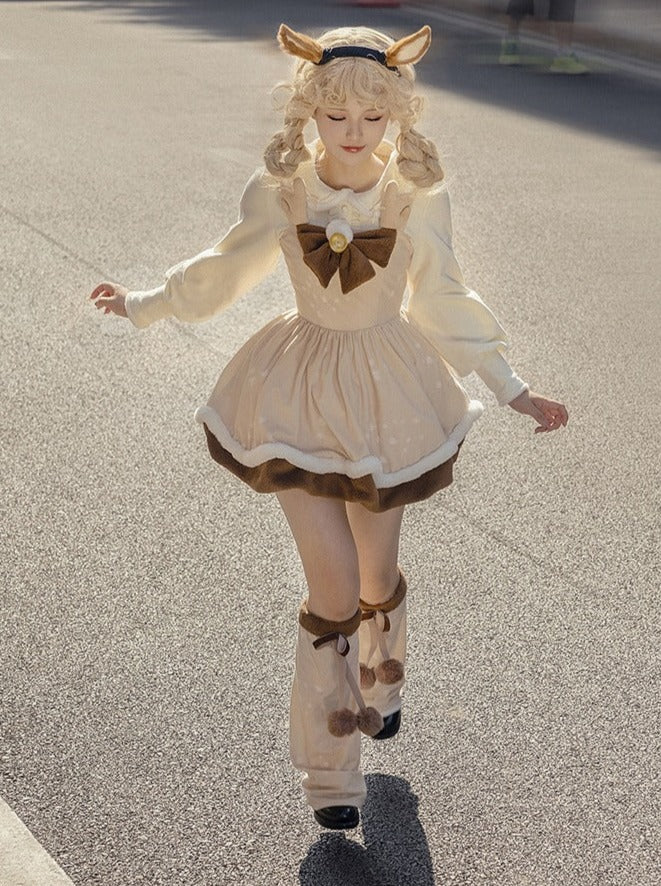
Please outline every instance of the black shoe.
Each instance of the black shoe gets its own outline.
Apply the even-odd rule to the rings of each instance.
[[[381,740],[390,738],[396,735],[400,728],[401,722],[401,710],[398,710],[384,718],[384,726],[373,738],[377,740]]]
[[[359,812],[357,807],[353,806],[330,806],[314,810],[314,817],[319,824],[326,828],[334,830],[351,829],[356,827],[359,822]]]

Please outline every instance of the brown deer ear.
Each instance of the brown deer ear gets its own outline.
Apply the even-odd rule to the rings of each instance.
[[[315,40],[308,36],[293,30],[284,24],[280,24],[277,36],[279,44],[283,51],[289,54],[305,60],[317,63],[321,60],[323,53],[323,47]]]
[[[396,67],[405,64],[414,64],[420,60],[426,53],[431,43],[431,29],[427,24],[418,31],[401,39],[386,50],[386,63],[390,66]]]

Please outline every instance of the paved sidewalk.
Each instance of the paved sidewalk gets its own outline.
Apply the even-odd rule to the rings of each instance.
[[[0,236],[4,242],[0,368],[7,392],[3,421],[3,604],[0,608],[0,794],[77,886],[524,886],[658,886],[660,798],[658,788],[661,616],[658,531],[661,423],[653,410],[661,301],[658,247],[658,89],[616,73],[570,80],[496,67],[503,17],[486,40],[460,25],[431,17],[435,41],[420,73],[426,105],[421,131],[438,144],[451,183],[457,252],[466,275],[511,332],[513,363],[522,376],[570,404],[572,418],[563,436],[538,435],[509,410],[499,410],[477,378],[466,383],[489,406],[467,447],[452,493],[411,509],[405,518],[402,564],[411,580],[411,641],[406,723],[393,743],[364,742],[369,797],[360,829],[348,836],[322,833],[305,805],[289,760],[286,725],[296,617],[306,580],[277,504],[215,471],[192,415],[240,344],[295,300],[283,265],[226,313],[198,326],[165,322],[143,332],[95,313],[86,296],[101,278],[113,277],[131,286],[156,285],[166,268],[214,242],[235,221],[239,194],[283,118],[271,108],[270,89],[289,69],[273,38],[281,21],[319,33],[341,20],[405,34],[428,19],[406,8],[377,12],[292,0],[264,6],[258,20],[245,0],[166,2],[0,2],[0,118],[8,123],[0,147]],[[22,886],[64,886],[49,868],[30,883],[17,854]]]
[[[651,65],[661,65],[661,6],[651,0],[632,0],[626,3],[621,0],[577,0],[574,34],[576,47],[617,55]],[[472,16],[505,28],[507,20],[506,14],[507,0],[416,0],[414,5],[419,8],[426,7],[431,11],[445,11]],[[522,23],[521,36],[545,37],[550,35],[549,22],[528,17]]]

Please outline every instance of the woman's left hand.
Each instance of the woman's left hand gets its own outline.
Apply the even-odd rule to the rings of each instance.
[[[552,431],[566,425],[568,421],[568,411],[562,403],[548,399],[527,390],[521,393],[508,404],[514,410],[522,414],[529,415],[539,424],[535,429],[535,433]]]

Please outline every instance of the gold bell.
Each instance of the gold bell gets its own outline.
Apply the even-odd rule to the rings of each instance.
[[[347,237],[343,234],[338,232],[331,235],[329,242],[330,247],[334,252],[339,253],[345,251],[349,244]]]
[[[353,232],[351,227],[345,219],[337,218],[330,221],[325,230],[329,245],[332,251],[336,253],[341,253],[345,251],[353,239]]]

